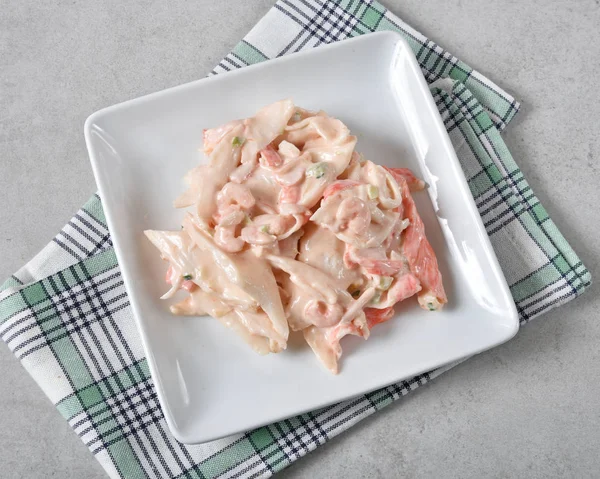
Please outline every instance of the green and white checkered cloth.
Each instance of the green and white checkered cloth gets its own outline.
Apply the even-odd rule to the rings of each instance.
[[[0,287],[0,335],[112,478],[149,478],[268,477],[353,425],[443,372],[447,367],[390,386],[358,398],[241,434],[201,445],[186,446],[179,443],[169,434],[152,382],[112,246],[100,200],[96,195],[81,209],[48,246]],[[534,195],[499,134],[517,112],[520,104],[492,82],[401,21],[378,3],[364,0],[279,0],[271,10],[214,70],[213,75],[278,56],[382,29],[400,32],[412,47],[428,81],[469,183],[473,195],[513,295],[522,323],[581,294],[592,278]]]

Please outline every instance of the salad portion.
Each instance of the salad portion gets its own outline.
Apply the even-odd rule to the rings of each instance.
[[[342,351],[340,340],[348,334],[368,338],[372,327],[393,317],[395,304],[416,295],[420,307],[430,311],[440,310],[447,301],[435,254],[425,235],[424,227],[411,194],[424,188],[425,184],[405,168],[386,168],[367,160],[355,151],[356,139],[342,122],[322,112],[311,112],[295,106],[289,99],[265,106],[253,116],[204,131],[204,151],[209,163],[195,167],[185,177],[188,188],[174,203],[175,208],[189,208],[178,232],[149,230],[144,233],[169,264],[165,280],[171,286],[163,298],[170,298],[183,289],[187,297],[169,308],[174,315],[213,316],[239,335],[258,353],[280,352],[286,348],[290,331],[299,331],[326,368],[336,374]]]

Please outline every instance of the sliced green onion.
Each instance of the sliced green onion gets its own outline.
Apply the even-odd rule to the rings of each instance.
[[[242,146],[244,143],[246,138],[235,136],[232,141],[232,145],[235,147]]]
[[[427,307],[429,310],[430,311],[435,311],[435,307],[433,303],[429,302],[428,304],[427,302]]]
[[[390,288],[393,281],[393,277],[387,276],[381,276],[380,279],[379,289],[383,290],[381,291],[386,291]]]
[[[368,185],[367,192],[369,199],[374,199],[378,198],[379,194],[379,188],[376,186],[372,185]]]
[[[310,177],[314,177],[318,179],[322,178],[325,174],[327,169],[327,164],[325,163],[318,163],[308,168],[306,172],[306,176]]]
[[[186,273],[188,274],[183,275],[183,279],[186,280],[191,280],[193,278],[192,274]]]
[[[266,234],[269,234],[269,227],[268,225],[264,225],[260,227],[260,231]]]
[[[370,304],[376,304],[380,302],[382,294],[381,291],[376,291],[374,296],[373,297],[370,301]]]

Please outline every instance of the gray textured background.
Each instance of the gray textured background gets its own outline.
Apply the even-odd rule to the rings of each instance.
[[[270,7],[271,1],[169,1],[37,2],[33,0],[0,0],[0,277],[6,277],[41,249],[96,189],[84,143],[82,124],[88,115],[101,107],[202,77],[220,60]],[[583,297],[532,322],[510,343],[474,358],[350,430],[286,470],[280,477],[473,477],[600,477],[600,370],[598,341],[600,334],[598,287],[593,285]],[[599,270],[598,213],[600,180],[599,97],[597,86],[600,75],[600,5],[598,0],[468,0],[456,1],[383,0],[388,8],[522,100],[524,106],[504,137],[539,198],[593,274]],[[103,478],[102,469],[4,345],[0,345],[0,477],[68,477]]]

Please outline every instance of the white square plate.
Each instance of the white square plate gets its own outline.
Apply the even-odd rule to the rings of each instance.
[[[455,154],[418,65],[407,43],[399,35],[388,32],[368,35],[281,58],[159,92],[98,111],[86,120],[85,137],[119,262],[165,417],[175,437],[183,443],[200,443],[253,428],[364,393],[498,345],[512,337],[519,327],[516,310]],[[358,138],[357,150],[378,164],[409,167],[430,185],[428,192],[414,195],[431,243],[437,255],[450,302],[440,314],[420,310],[416,300],[407,300],[397,308],[396,318],[375,328],[368,342],[355,337],[344,338],[340,375],[332,376],[319,363],[308,346],[292,343],[284,353],[259,356],[215,319],[172,317],[167,303],[159,300],[166,287],[163,279],[166,266],[142,232],[146,229],[179,229],[183,212],[173,209],[172,202],[183,190],[182,176],[202,159],[198,151],[202,146],[202,129],[251,115],[266,104],[288,97],[303,108],[325,111],[343,121]]]

